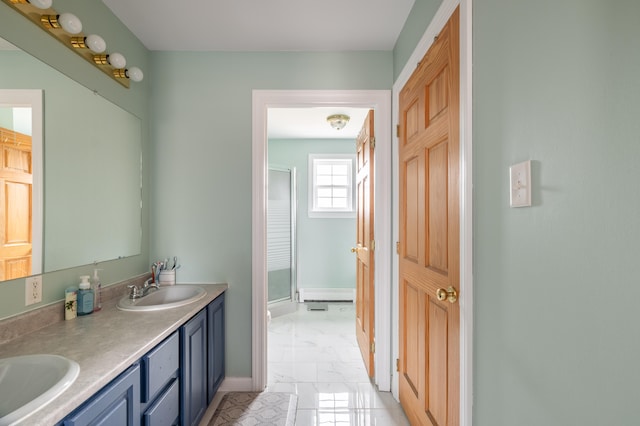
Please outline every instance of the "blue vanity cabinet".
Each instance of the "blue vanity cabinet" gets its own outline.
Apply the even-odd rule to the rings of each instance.
[[[208,374],[207,378],[208,394],[208,403],[210,404],[214,396],[225,377],[225,294],[223,293],[208,305],[207,310],[208,344],[208,355],[207,368]]]
[[[141,402],[143,415],[142,422],[143,426],[171,426],[179,424],[180,403],[179,398],[179,371],[180,344],[179,333],[175,332],[141,358]]]
[[[172,334],[147,353],[130,367],[61,421],[57,426],[79,426],[90,425],[113,426],[197,426],[202,418],[225,376],[225,293],[222,293]]]
[[[137,362],[101,390],[88,401],[66,418],[61,424],[65,426],[101,425],[106,426],[140,426],[140,366]]]
[[[197,426],[207,408],[207,310],[205,308],[180,328],[180,347],[181,355],[180,360],[181,378],[180,387],[181,425],[186,426]]]

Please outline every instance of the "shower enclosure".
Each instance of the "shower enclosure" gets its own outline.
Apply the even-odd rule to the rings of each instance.
[[[295,168],[287,168],[270,166],[268,173],[267,230],[267,238],[268,308],[272,316],[276,316],[295,311],[296,307],[296,213],[296,175]]]

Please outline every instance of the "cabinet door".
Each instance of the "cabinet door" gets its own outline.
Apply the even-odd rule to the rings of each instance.
[[[208,366],[208,403],[210,404],[225,376],[225,317],[224,300],[225,294],[223,293],[210,303],[207,309],[208,315]]]
[[[181,408],[181,422],[183,426],[196,426],[206,410],[207,406],[207,322],[206,309],[204,309],[183,326],[180,330],[181,352],[180,362],[181,370],[180,394]]]
[[[68,426],[99,425],[104,426],[140,426],[140,366],[136,363],[106,386],[66,419],[61,424]]]

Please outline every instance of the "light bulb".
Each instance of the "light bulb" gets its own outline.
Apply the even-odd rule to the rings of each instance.
[[[133,81],[135,82],[139,82],[143,80],[143,73],[141,69],[137,67],[132,67],[128,69],[126,73],[129,78]]]
[[[106,42],[99,35],[92,34],[85,37],[85,44],[92,52],[97,53],[103,53],[106,49]]]
[[[56,18],[61,27],[68,33],[73,34],[79,34],[82,30],[82,24],[80,20],[74,15],[70,13],[62,13]]]
[[[52,0],[28,0],[29,3],[35,7],[39,9],[47,9],[51,7],[52,5]]]
[[[118,53],[112,53],[108,55],[108,61],[114,68],[121,69],[125,67],[126,65],[126,60],[124,56],[122,54]]]

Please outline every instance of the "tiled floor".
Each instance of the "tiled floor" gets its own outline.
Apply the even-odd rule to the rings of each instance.
[[[342,425],[391,426],[409,424],[400,406],[388,392],[378,392],[368,379],[356,341],[355,332],[355,308],[353,304],[329,304],[329,311],[308,311],[305,305],[299,305],[297,312],[272,319],[268,334],[268,368],[269,374],[267,391],[297,393],[298,399],[296,426]]]

